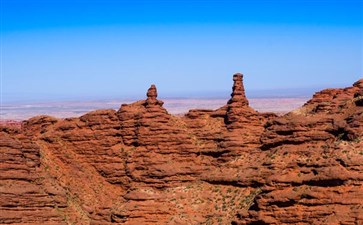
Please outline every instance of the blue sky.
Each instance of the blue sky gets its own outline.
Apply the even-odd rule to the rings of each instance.
[[[143,97],[150,84],[155,83],[159,90],[159,97],[219,96],[231,91],[233,73],[240,72],[245,73],[245,85],[248,93],[257,93],[263,90],[268,94],[280,90],[287,95],[304,90],[317,90],[324,87],[346,86],[363,77],[363,0],[289,0],[260,0],[250,1],[194,0],[155,1],[139,0],[130,1],[102,0],[1,0],[1,51],[2,101],[9,102],[17,100],[40,101],[44,100],[122,98]]]

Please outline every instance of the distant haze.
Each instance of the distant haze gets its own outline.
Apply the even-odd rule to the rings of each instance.
[[[28,101],[120,99],[144,97],[149,84],[154,84],[158,87],[160,98],[173,97],[222,97],[230,94],[232,83],[232,75],[236,72],[244,72],[246,92],[249,97],[310,96],[316,91],[322,88],[347,86],[362,77],[363,47],[363,4],[361,0],[341,0],[293,1],[281,0],[231,1],[227,0],[195,1],[136,0],[132,1],[90,0],[1,0],[1,103]]]
[[[45,104],[48,102],[57,102],[72,101],[70,102],[95,101],[102,102],[113,101],[130,102],[147,98],[146,97],[146,89],[139,93],[127,94],[128,93],[112,94],[99,93],[84,95],[78,95],[56,94],[46,93],[38,95],[34,94],[22,94],[24,93],[11,94],[3,93],[3,104],[8,105],[8,104],[15,105],[31,103],[31,104],[36,103]],[[298,98],[307,99],[311,98],[314,93],[325,88],[326,87],[317,87],[313,88],[287,88],[275,89],[257,90],[259,89],[252,90],[246,89],[247,93],[246,94],[249,99],[269,98],[273,99],[284,98]],[[230,90],[218,91],[204,91],[174,92],[170,91],[165,93],[162,89],[158,91],[158,98],[162,100],[175,99],[200,99],[200,101],[218,99],[229,99],[232,89],[232,80]]]
[[[9,120],[24,120],[39,115],[48,115],[60,118],[73,117],[77,117],[94,110],[101,109],[113,109],[118,110],[123,103],[130,103],[137,100],[128,100],[124,99],[122,100],[85,101],[59,101],[49,102],[27,103],[23,103],[3,104],[0,113],[0,123]],[[168,98],[164,100],[164,106],[170,114],[185,114],[191,109],[217,109],[223,106],[227,103],[228,98],[212,98],[208,99],[202,98]],[[260,98],[250,99],[250,106],[261,112],[272,112],[280,114],[283,114],[293,110],[303,105],[308,99],[299,97],[301,98]]]

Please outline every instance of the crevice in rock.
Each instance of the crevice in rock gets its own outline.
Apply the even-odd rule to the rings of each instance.
[[[316,198],[308,194],[302,194],[301,197],[301,199],[314,199]]]
[[[292,130],[282,130],[284,131],[280,130],[282,131],[277,131],[275,132],[279,135],[285,135],[285,136],[289,135],[293,135],[294,131]]]
[[[221,151],[204,151],[200,153],[201,155],[210,156],[214,158],[220,158],[223,154],[231,152],[228,150],[223,150]]]
[[[346,163],[341,159],[339,158],[335,160],[342,166],[345,167],[347,167]]]
[[[330,133],[335,136],[337,140],[349,141],[350,139],[349,137],[349,133],[343,128],[338,128],[337,130],[327,131]]]
[[[313,186],[326,187],[333,187],[340,186],[345,184],[345,182],[344,180],[336,179],[329,179],[327,180],[313,180],[305,181],[304,180],[303,185]]]
[[[312,171],[314,175],[318,175],[318,171],[314,169]]]
[[[283,140],[285,141],[280,141],[272,143],[267,144],[263,144],[261,147],[261,150],[267,150],[283,145],[296,145],[304,143],[306,141],[290,140]]]
[[[217,180],[208,180],[204,179],[203,181],[204,181],[210,184],[215,185],[231,186],[236,187],[246,187],[259,188],[263,186],[263,184],[262,183],[254,182],[246,184],[243,184],[237,181],[233,181]]]
[[[113,213],[111,216],[111,222],[114,223],[126,222],[128,216],[124,215],[120,215],[120,214]]]
[[[254,221],[247,224],[249,225],[267,225],[269,224],[263,221],[259,220],[260,221]]]
[[[288,201],[280,201],[272,202],[272,204],[270,204],[271,206],[274,205],[280,208],[284,208],[289,207],[295,205],[296,201],[291,199]]]
[[[254,199],[253,203],[248,210],[255,211],[259,211],[260,209],[255,199]]]
[[[354,96],[353,102],[354,101],[356,106],[362,107],[363,105],[363,91],[360,92],[362,93],[355,93]]]

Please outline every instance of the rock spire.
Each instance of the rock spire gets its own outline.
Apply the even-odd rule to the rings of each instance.
[[[146,105],[147,106],[154,106],[158,105],[161,106],[163,105],[163,101],[157,100],[157,89],[155,85],[153,83],[148,90],[146,96],[147,94]]]
[[[249,104],[249,103],[246,97],[243,82],[243,74],[239,73],[237,73],[233,75],[233,80],[234,82],[232,90],[231,98],[228,103],[228,104],[232,104],[240,107],[241,106],[248,106]]]

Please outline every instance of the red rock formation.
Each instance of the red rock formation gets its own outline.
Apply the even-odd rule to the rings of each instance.
[[[158,98],[155,84],[149,88],[146,99],[130,104],[123,104],[119,110],[99,110],[88,113],[78,118],[58,119],[47,116],[38,116],[23,122],[21,127],[2,125],[0,129],[0,224],[232,224],[359,224],[363,222],[363,163],[363,79],[344,89],[328,89],[317,93],[300,109],[279,117],[273,114],[257,112],[249,106],[245,93],[242,74],[234,74],[231,98],[226,105],[216,110],[194,109],[182,117],[171,116]]]
[[[67,207],[67,200],[65,192],[51,179],[47,179],[47,174],[40,170],[41,159],[39,146],[35,143],[22,136],[11,135],[4,131],[0,133],[0,152],[1,156],[0,175],[0,224],[66,224],[62,216],[59,212],[63,210]]]
[[[275,147],[281,145],[311,143],[323,145],[326,141],[331,142],[338,138],[351,141],[362,136],[362,122],[358,122],[363,119],[359,103],[360,99],[359,95],[363,90],[362,86],[363,78],[351,87],[340,89],[327,89],[317,93],[303,107],[292,112],[282,117],[269,121],[266,126],[266,130],[262,136],[263,148]]]
[[[239,73],[238,73],[233,76],[234,85],[233,83],[231,98],[228,102],[227,109],[227,123],[230,124],[237,122],[241,120],[241,117],[245,117],[245,113],[246,109],[250,110],[248,101],[245,95],[245,92],[243,84],[243,75]]]
[[[246,99],[243,83],[243,75],[238,73],[233,76],[233,80],[234,82],[231,97],[226,106],[222,107],[222,109],[226,108],[225,124],[228,131],[224,133],[223,141],[221,142],[220,147],[227,150],[231,152],[230,155],[234,156],[238,155],[243,151],[247,151],[251,152],[260,146],[260,137],[264,130],[264,125],[267,121],[266,114],[261,114],[256,111],[250,107],[247,98]]]
[[[308,101],[303,107],[282,117],[270,120],[265,126],[266,130],[261,137],[262,141],[262,148],[270,158],[269,162],[265,161],[260,170],[270,170],[270,174],[266,178],[266,183],[248,211],[241,211],[235,224],[359,224],[363,222],[363,208],[361,204],[363,197],[363,151],[362,133],[363,115],[363,107],[358,104],[356,94],[363,90],[362,79],[351,87],[342,89],[329,89],[316,93],[312,100]]]

